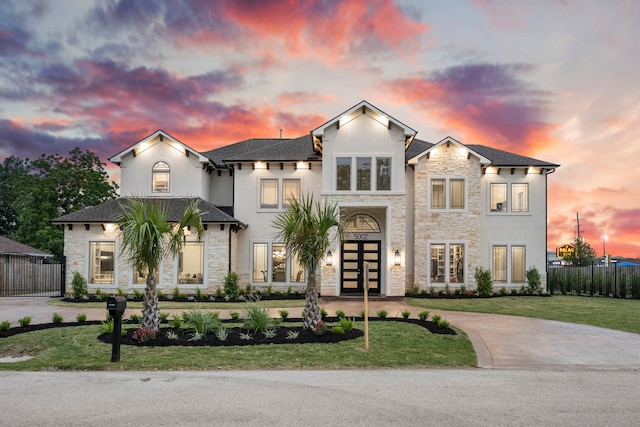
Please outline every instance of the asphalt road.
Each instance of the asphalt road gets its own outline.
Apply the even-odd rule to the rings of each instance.
[[[249,425],[274,426],[548,426],[637,426],[640,419],[640,374],[635,370],[544,370],[472,369],[464,370],[288,371],[149,372],[0,372],[0,426],[172,426]]]

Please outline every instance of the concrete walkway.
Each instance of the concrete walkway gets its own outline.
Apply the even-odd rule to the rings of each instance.
[[[514,316],[429,310],[433,314],[438,313],[452,325],[464,331],[469,337],[477,354],[479,367],[486,368],[580,369],[609,369],[640,370],[640,335],[590,326]],[[0,298],[0,321],[9,320],[13,327],[18,326],[18,319],[31,315],[33,324],[51,322],[53,312],[61,314],[65,321],[74,321],[78,312],[85,312],[88,320],[105,320],[106,309],[94,309],[52,306],[47,304],[48,298]],[[408,309],[415,318],[422,308],[407,305],[400,301],[370,301],[369,312],[372,317],[380,310],[385,309],[390,317],[401,317],[401,312]],[[330,315],[334,315],[336,310],[343,310],[347,316],[358,316],[363,309],[362,300],[332,299],[323,302],[322,306]],[[228,317],[231,310],[219,310],[222,319]],[[295,317],[297,308],[286,308]],[[180,313],[184,310],[161,310],[171,313]],[[125,318],[137,311],[127,309]],[[272,309],[272,315],[278,316],[278,309]]]

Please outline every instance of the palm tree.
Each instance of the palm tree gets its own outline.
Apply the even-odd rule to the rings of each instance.
[[[202,237],[204,231],[201,219],[203,214],[199,209],[197,199],[190,200],[187,204],[178,223],[169,223],[169,209],[160,202],[136,197],[128,200],[128,207],[121,207],[123,215],[119,222],[122,232],[122,244],[120,253],[128,257],[136,270],[141,271],[148,270],[144,299],[144,305],[142,315],[142,327],[159,331],[160,323],[155,276],[161,260],[168,254],[175,256],[180,252],[186,239],[185,228],[189,227],[196,232],[198,240]]]
[[[316,272],[321,260],[331,243],[328,234],[331,228],[336,227],[337,235],[341,240],[344,233],[344,226],[340,219],[339,208],[335,205],[327,205],[321,206],[319,202],[314,205],[312,196],[303,196],[301,200],[291,199],[289,208],[281,213],[274,219],[273,224],[278,231],[278,236],[298,261],[308,272],[306,295],[306,304],[304,310],[304,328],[315,330],[321,319],[316,278]]]

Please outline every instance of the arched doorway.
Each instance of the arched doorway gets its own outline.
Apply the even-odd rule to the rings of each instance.
[[[342,244],[341,251],[341,294],[364,294],[364,271],[365,261],[369,266],[369,294],[380,294],[381,238],[381,228],[379,222],[371,215],[364,213],[357,213],[345,219],[346,233],[347,237]]]

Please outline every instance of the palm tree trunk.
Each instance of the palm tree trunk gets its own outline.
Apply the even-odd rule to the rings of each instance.
[[[321,321],[321,313],[319,304],[319,300],[317,288],[316,276],[315,271],[309,273],[306,294],[306,303],[304,311],[304,329],[309,329],[315,331],[319,322]]]
[[[144,296],[144,305],[142,313],[142,328],[149,328],[155,331],[159,331],[160,327],[160,323],[156,285],[154,276],[150,273],[147,278]]]

